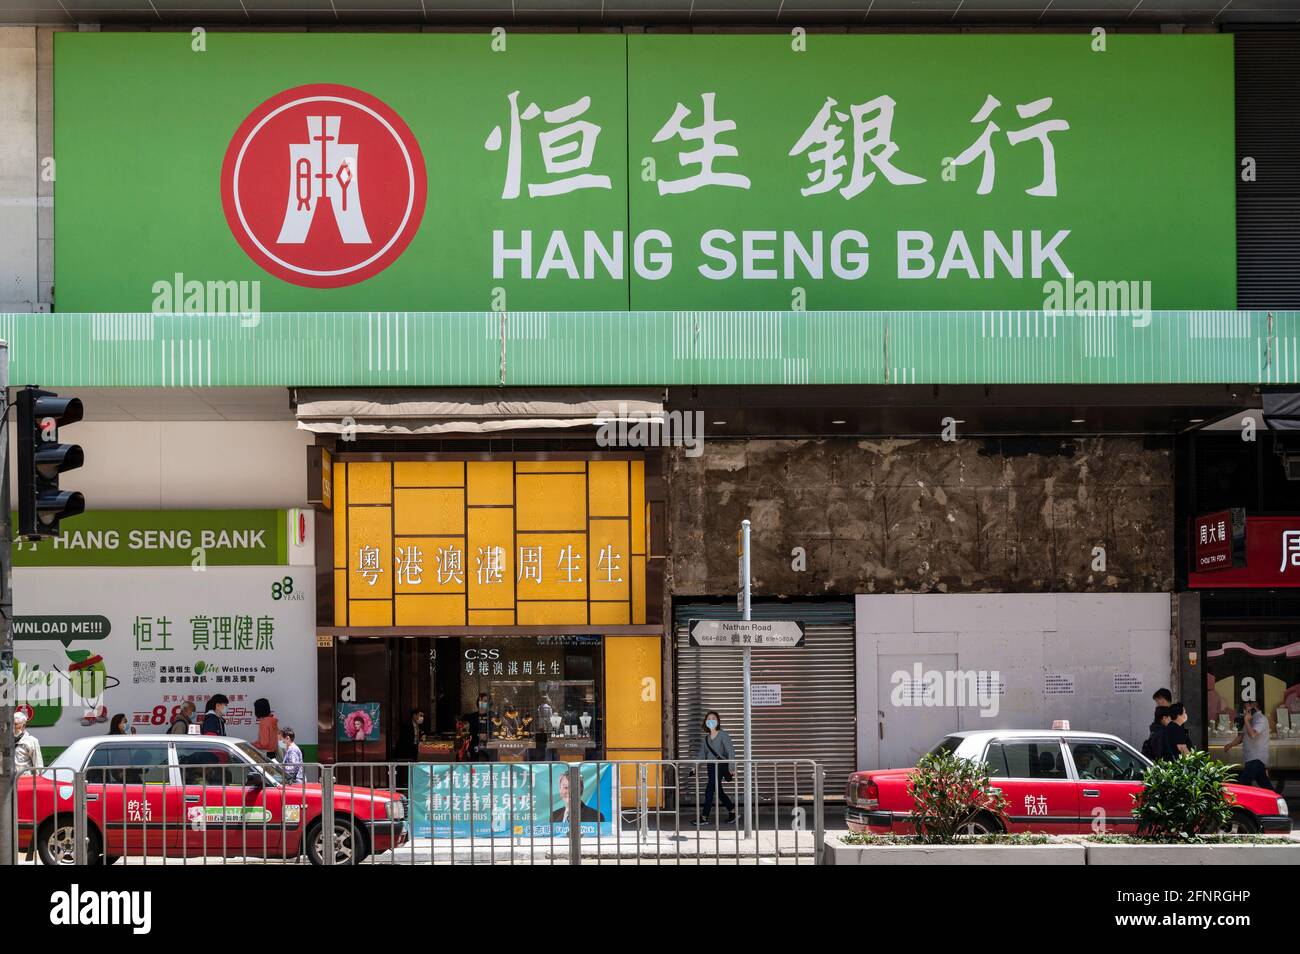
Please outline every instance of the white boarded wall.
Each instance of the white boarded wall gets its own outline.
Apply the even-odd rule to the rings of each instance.
[[[946,731],[992,728],[1050,728],[1053,719],[1069,719],[1071,727],[1117,734],[1137,747],[1145,737],[1152,710],[1151,692],[1171,683],[1171,598],[1169,594],[938,594],[934,595],[859,595],[856,599],[856,648],[859,769],[889,767],[933,746]],[[1005,690],[993,704],[990,697],[965,699],[950,696],[937,708],[899,702],[890,677],[900,668],[909,672],[913,663],[922,662],[923,671],[957,669],[963,673],[997,671]],[[1141,692],[1117,693],[1115,675],[1141,676]],[[1048,695],[1049,673],[1056,693]],[[985,717],[980,712],[997,708],[996,714]],[[1073,692],[1060,691],[1072,682]]]

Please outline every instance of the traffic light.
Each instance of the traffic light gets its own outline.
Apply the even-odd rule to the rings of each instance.
[[[59,427],[83,420],[82,402],[76,398],[61,398],[55,393],[28,386],[17,394],[17,443],[18,535],[28,539],[58,535],[60,518],[75,516],[84,512],[84,498],[80,492],[59,490],[59,474],[83,466],[84,455],[80,445],[58,443]]]

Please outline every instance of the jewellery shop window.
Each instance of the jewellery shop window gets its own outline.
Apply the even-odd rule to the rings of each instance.
[[[1208,744],[1212,755],[1223,758],[1223,747],[1241,733],[1246,705],[1253,702],[1268,723],[1268,769],[1289,773],[1300,771],[1300,631],[1280,628],[1272,631],[1241,628],[1211,629],[1207,627],[1205,637],[1206,707]],[[1228,752],[1227,761],[1241,761],[1240,749]]]
[[[603,758],[603,708],[601,704],[602,638],[598,636],[466,638],[460,640],[459,695],[469,726],[471,756],[477,760],[501,761]]]

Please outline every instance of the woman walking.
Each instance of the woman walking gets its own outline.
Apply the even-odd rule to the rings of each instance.
[[[254,712],[258,728],[258,734],[254,746],[265,754],[270,759],[275,760],[278,756],[279,726],[278,719],[266,698],[260,698],[254,701]]]
[[[711,812],[719,801],[727,810],[726,824],[734,822],[736,816],[734,803],[727,793],[722,783],[734,779],[733,766],[735,751],[730,735],[721,728],[720,716],[717,711],[709,710],[702,724],[703,735],[697,758],[707,763],[707,785],[702,809],[697,820],[697,824],[708,824]]]

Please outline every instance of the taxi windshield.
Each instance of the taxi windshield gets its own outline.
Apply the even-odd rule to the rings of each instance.
[[[265,754],[247,742],[239,741],[236,745],[240,752],[257,765],[271,782],[278,786],[284,786],[286,781],[282,765],[267,758]]]
[[[962,740],[959,736],[950,736],[945,738],[927,754],[932,755],[950,754],[956,751]]]

